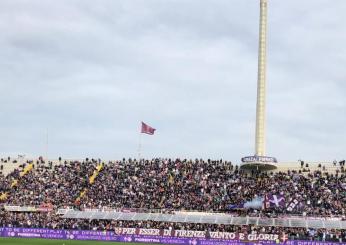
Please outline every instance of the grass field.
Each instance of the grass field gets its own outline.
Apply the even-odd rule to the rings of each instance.
[[[63,240],[59,240],[41,239],[37,239],[17,238],[0,238],[0,244],[7,245],[93,245],[91,244],[100,245],[109,245],[113,244],[120,245],[130,245],[139,244],[137,243],[130,243],[110,242],[89,241],[81,241]]]

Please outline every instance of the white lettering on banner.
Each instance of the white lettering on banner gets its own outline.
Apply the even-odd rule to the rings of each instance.
[[[176,230],[175,232],[175,236],[178,237],[184,237],[201,238],[205,238],[206,232],[204,231],[197,231],[181,230]]]
[[[61,234],[64,232],[61,230],[50,230],[44,229],[28,228],[22,228],[22,232],[27,233],[38,233],[42,234],[49,233]],[[19,230],[16,231],[19,232]]]
[[[5,207],[5,211],[17,211],[21,208],[18,206],[6,206],[5,204],[4,209]]]
[[[45,205],[35,208],[37,207],[31,206],[8,206],[4,205],[5,211],[14,212],[49,212],[53,210],[53,207],[48,205],[44,206]],[[63,212],[65,210],[59,209],[59,212]]]
[[[147,238],[135,238],[134,241],[148,243],[160,243],[160,240],[159,239]]]
[[[279,237],[278,235],[272,234],[249,234],[248,236],[248,240],[251,241],[256,241],[260,240],[267,241],[274,241],[278,239]]]
[[[155,236],[159,236],[160,234],[160,230],[158,229],[139,229],[139,235],[144,235]]]
[[[122,234],[127,235],[135,235],[136,233],[136,228],[123,228],[122,230]]]
[[[100,236],[104,235],[104,231],[81,231],[81,234],[84,235],[89,235]]]
[[[36,211],[43,212],[49,212],[53,210],[52,208],[48,207],[40,207],[36,209]]]
[[[24,207],[18,206],[4,206],[5,210],[5,211],[14,212],[33,212],[37,211],[36,208],[37,207],[29,206],[22,206]]]
[[[17,233],[17,236],[20,237],[39,237],[37,238],[41,237],[40,234],[30,233]]]
[[[172,231],[170,230],[165,229],[163,235],[164,236],[171,236],[172,235]]]
[[[279,240],[279,234],[268,234],[264,233],[256,234],[248,234],[233,232],[208,232],[209,236],[208,237],[206,231],[179,230],[173,230],[166,229],[162,230],[158,229],[153,229],[131,228],[124,228],[116,227],[113,232],[118,235],[132,235],[153,236],[176,237],[196,238],[200,238],[204,239],[206,238],[222,240],[229,240],[252,241],[274,241]],[[91,235],[103,234],[106,232],[98,231],[82,231],[83,236],[86,234]],[[46,232],[43,229],[42,233]]]
[[[223,232],[210,232],[210,237],[213,239],[219,239],[232,240],[236,238],[236,234],[235,233]]]

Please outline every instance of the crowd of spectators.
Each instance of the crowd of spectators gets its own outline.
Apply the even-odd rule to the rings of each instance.
[[[55,211],[59,208],[70,207],[77,209],[99,209],[106,208],[117,209],[124,208],[154,210],[188,210],[208,212],[235,212],[239,215],[259,215],[273,217],[280,215],[294,215],[321,216],[325,217],[336,216],[345,218],[346,212],[346,176],[343,163],[339,171],[331,174],[318,169],[307,173],[302,171],[272,172],[245,172],[227,161],[164,159],[143,160],[139,161],[128,159],[106,163],[96,176],[95,181],[91,183],[89,178],[95,171],[101,160],[87,159],[83,161],[64,161],[60,160],[60,164],[46,163],[41,159],[34,163],[34,168],[23,176],[22,174],[25,164],[6,176],[0,175],[0,193],[7,193],[6,199],[1,201],[3,205],[36,206],[47,204],[51,205]],[[64,219],[53,213],[22,213],[1,211],[0,225],[5,226],[77,229],[111,230],[117,227],[135,227],[169,229],[183,229],[229,231],[244,229],[248,232],[262,231],[279,232],[284,232],[295,239],[311,239],[337,241],[345,238],[345,231],[319,229],[313,230],[302,228],[290,228],[242,226],[171,223],[148,221],[142,222],[82,220]],[[261,207],[244,209],[243,204],[267,195],[276,195],[285,197],[285,205],[265,209]],[[234,209],[229,207],[239,207]]]
[[[15,205],[32,205],[51,204],[56,208],[69,206],[80,209],[91,208],[128,208],[207,211],[216,212],[229,212],[229,206],[240,207],[245,203],[266,195],[279,195],[285,197],[285,206],[276,207],[264,210],[260,207],[256,209],[237,210],[241,213],[262,213],[263,215],[296,214],[311,216],[346,216],[346,175],[343,171],[332,174],[318,171],[303,174],[297,171],[279,172],[244,172],[228,162],[220,160],[216,161],[159,159],[135,161],[130,159],[107,163],[98,174],[93,184],[89,183],[89,178],[101,160],[87,159],[82,162],[75,161],[63,162],[57,165],[46,164],[42,161],[37,162],[33,170],[21,177],[19,168],[4,178],[0,178],[0,192],[9,192],[8,197],[5,203]],[[14,180],[18,180],[15,186],[10,187]],[[86,188],[86,192],[78,199],[81,193]]]
[[[239,206],[258,197],[262,197],[268,194],[284,195],[287,207],[293,200],[298,204],[290,209],[282,207],[267,211],[271,213],[294,213],[310,215],[345,215],[346,209],[346,173],[324,174],[319,170],[305,175],[294,171],[283,173],[245,173],[227,162],[221,161],[207,161],[199,160],[191,161],[185,160],[155,159],[151,161],[133,162],[121,161],[107,165],[98,177],[98,184],[92,185],[81,203],[81,208],[99,208],[104,206],[116,208],[125,207],[137,208],[211,211],[226,212],[228,208],[231,204]]]
[[[88,177],[92,174],[97,163],[94,160],[81,162],[77,161],[66,161],[57,165],[53,165],[52,162],[46,164],[42,161],[37,161],[33,170],[21,177],[20,174],[26,165],[24,165],[15,170],[2,180],[4,184],[0,186],[0,192],[8,192],[9,194],[6,203],[13,205],[17,205],[38,206],[44,204],[51,204],[55,207],[71,206],[74,202],[80,193],[88,184]],[[17,184],[11,187],[13,181],[17,181]]]

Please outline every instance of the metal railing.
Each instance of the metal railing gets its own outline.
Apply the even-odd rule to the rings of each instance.
[[[153,221],[173,223],[191,223],[212,224],[235,225],[251,225],[264,226],[287,227],[319,228],[336,229],[346,229],[346,221],[340,219],[304,218],[295,217],[277,218],[251,217],[239,217],[226,214],[210,214],[206,215],[198,214],[173,213],[175,214],[154,213],[119,212],[113,211],[86,211],[64,210],[59,210],[58,213],[64,215],[61,217],[68,219],[79,219],[102,220],[112,220],[135,221]]]

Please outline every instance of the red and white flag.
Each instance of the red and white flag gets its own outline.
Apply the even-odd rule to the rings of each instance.
[[[156,129],[148,125],[143,122],[141,122],[141,133],[150,134],[148,135],[153,135]]]

